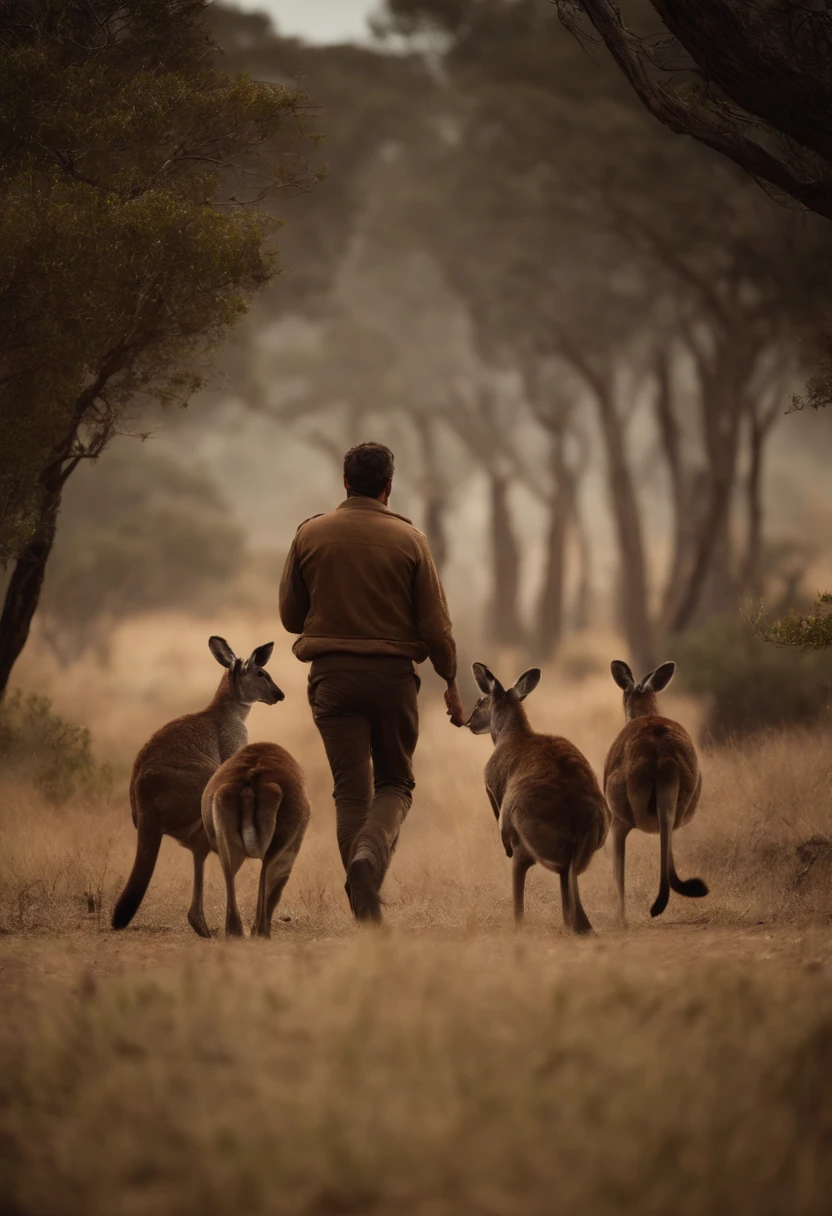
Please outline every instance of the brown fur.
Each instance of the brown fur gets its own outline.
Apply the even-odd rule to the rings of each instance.
[[[310,815],[304,775],[299,765],[285,749],[273,743],[261,742],[244,747],[224,763],[209,780],[202,795],[202,820],[210,848],[219,854],[227,890],[226,934],[230,936],[242,936],[242,923],[236,900],[235,876],[246,857],[262,858],[262,864],[253,934],[270,937],[272,918],[302,843]]]
[[[707,893],[707,886],[699,879],[681,880],[676,873],[672,851],[672,832],[688,823],[696,811],[701,792],[702,782],[696,750],[690,735],[677,721],[659,715],[656,693],[647,684],[657,673],[653,672],[636,686],[626,664],[613,664],[613,676],[624,690],[624,710],[629,720],[611,746],[605,761],[604,789],[611,813],[615,876],[621,921],[625,919],[624,890],[624,862],[626,837],[633,828],[661,836],[661,873],[659,894],[651,909],[652,916],[659,915],[666,906],[671,888],[684,895],[699,896]],[[664,688],[675,670],[670,663],[656,670],[664,673],[659,682]]]
[[[467,724],[475,733],[491,732],[495,747],[485,769],[486,790],[499,823],[504,849],[513,862],[514,913],[517,924],[523,921],[525,879],[528,869],[537,862],[560,876],[564,924],[577,933],[591,932],[591,926],[580,900],[577,881],[607,837],[608,826],[607,806],[591,766],[578,749],[565,738],[534,733],[521,701],[526,694],[521,688],[529,673],[507,692],[481,664],[474,667],[487,673],[482,689],[492,680],[491,690],[480,700]]]
[[[112,927],[119,930],[130,923],[143,898],[153,873],[163,835],[169,835],[194,854],[193,894],[187,920],[200,936],[210,937],[203,909],[204,863],[211,849],[202,824],[201,799],[206,783],[221,764],[248,741],[246,721],[252,703],[259,700],[273,705],[284,696],[262,668],[271,653],[271,646],[259,647],[245,664],[238,661],[222,639],[212,638],[209,643],[219,662],[228,667],[209,705],[204,710],[179,717],[160,728],[140,750],[134,764],[129,788],[133,822],[137,830],[137,851],[133,869],[113,912]]]

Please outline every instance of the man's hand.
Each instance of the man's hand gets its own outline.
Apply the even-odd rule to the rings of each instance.
[[[456,682],[454,681],[449,684],[445,693],[445,701],[447,709],[447,713],[450,718],[453,725],[460,727],[464,725],[466,718],[464,707]]]

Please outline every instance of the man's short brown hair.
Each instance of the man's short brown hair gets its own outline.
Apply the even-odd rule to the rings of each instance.
[[[366,442],[350,449],[345,455],[343,468],[345,481],[349,491],[356,495],[376,498],[383,492],[394,475],[394,454],[384,445],[372,442]]]

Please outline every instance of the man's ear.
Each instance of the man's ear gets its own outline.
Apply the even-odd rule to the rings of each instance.
[[[513,691],[519,700],[525,699],[538,685],[540,681],[542,673],[540,668],[533,668],[528,670],[520,676],[513,687]]]
[[[497,679],[485,665],[476,661],[472,666],[474,677],[477,684],[481,691],[486,695],[491,695],[497,688],[502,692],[502,687]]]
[[[208,644],[211,651],[217,662],[226,668],[231,669],[235,662],[236,656],[224,638],[214,635],[209,638]]]
[[[641,682],[640,688],[644,691],[656,693],[660,692],[665,689],[673,677],[675,673],[676,666],[675,662],[669,661],[661,665],[645,677]]]
[[[626,662],[618,660],[614,660],[611,664],[611,670],[612,676],[617,685],[626,693],[631,692],[635,686],[635,682],[632,671]]]

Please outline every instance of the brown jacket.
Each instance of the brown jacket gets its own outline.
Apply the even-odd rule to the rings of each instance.
[[[280,616],[286,631],[301,635],[292,650],[301,661],[308,661],[333,653],[404,656],[418,663],[429,657],[439,675],[450,682],[456,675],[456,655],[446,600],[425,536],[406,519],[394,513],[377,500],[356,496],[347,498],[337,509],[306,521],[299,528],[287,558],[280,586]]]

